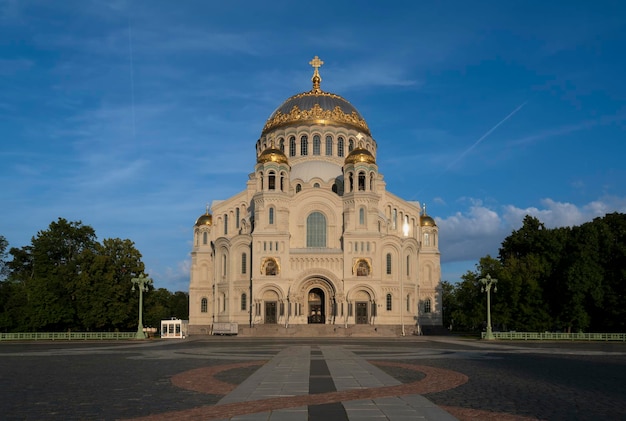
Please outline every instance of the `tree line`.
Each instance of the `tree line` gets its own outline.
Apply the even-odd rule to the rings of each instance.
[[[491,317],[494,330],[510,331],[611,332],[626,332],[626,214],[612,213],[579,226],[548,229],[536,217],[526,216],[520,229],[513,232],[503,241],[497,258],[486,256],[480,259],[475,271],[468,271],[457,284],[443,282],[444,325],[456,331],[476,331],[484,329],[486,317],[486,293],[481,291],[480,279],[488,274],[497,280],[497,293],[491,292]]]
[[[115,238],[97,241],[95,230],[79,221],[73,222],[60,218],[32,237],[30,245],[19,248],[10,248],[5,237],[0,235],[0,332],[74,331],[131,331],[137,328],[138,316],[138,291],[133,292],[131,279],[143,274],[147,276],[141,255],[131,240]],[[173,317],[188,319],[188,294],[181,291],[173,293],[163,288],[149,290],[143,297],[144,305],[143,318],[144,326],[159,327],[161,320]]]

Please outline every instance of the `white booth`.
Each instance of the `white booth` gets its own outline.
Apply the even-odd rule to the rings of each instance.
[[[161,320],[161,338],[173,338],[184,339],[188,334],[188,320],[174,319],[175,318],[167,320]]]

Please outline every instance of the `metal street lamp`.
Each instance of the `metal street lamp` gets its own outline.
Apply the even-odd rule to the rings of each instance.
[[[149,290],[148,286],[153,284],[153,280],[142,274],[136,278],[132,278],[131,281],[133,285],[131,289],[133,291],[135,291],[135,286],[137,286],[139,290],[139,311],[138,325],[137,332],[135,338],[138,339],[145,339],[146,336],[143,330],[142,316],[143,298],[143,292]]]
[[[481,288],[481,292],[487,292],[487,329],[486,334],[484,339],[489,340],[494,340],[495,338],[492,332],[491,320],[490,307],[490,292],[493,285],[494,293],[497,292],[497,279],[492,279],[489,274],[484,278],[480,279],[479,282],[483,285]]]

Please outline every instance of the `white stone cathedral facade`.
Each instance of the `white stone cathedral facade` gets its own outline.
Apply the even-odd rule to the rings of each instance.
[[[319,68],[323,63],[316,56],[310,63],[314,68],[312,90],[289,97],[268,119],[256,144],[257,162],[244,190],[225,200],[217,200],[195,222],[189,294],[189,334],[210,334],[215,323],[236,323],[240,326],[277,325],[286,327],[300,325],[325,324],[345,328],[356,325],[393,326],[399,334],[419,334],[422,328],[442,326],[442,304],[438,226],[418,202],[404,200],[388,191],[376,161],[377,145],[366,122],[356,109],[344,97],[321,90]]]

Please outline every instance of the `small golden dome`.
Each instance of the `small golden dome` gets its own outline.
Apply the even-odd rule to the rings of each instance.
[[[348,155],[345,160],[345,164],[367,163],[368,164],[376,164],[375,159],[371,152],[366,149],[361,147],[357,147],[351,151]]]
[[[436,223],[434,219],[431,217],[427,215],[426,209],[426,205],[424,202],[423,207],[423,213],[420,217],[420,225],[423,227],[429,226],[434,227],[436,227]]]
[[[273,147],[269,147],[260,154],[257,159],[257,163],[262,164],[270,162],[274,162],[280,164],[288,164],[288,160],[285,154],[279,149]]]
[[[206,213],[202,215],[196,220],[195,225],[196,226],[200,226],[204,225],[211,226],[212,224],[212,216],[207,209]]]

